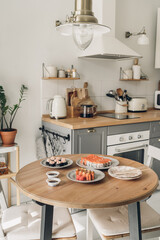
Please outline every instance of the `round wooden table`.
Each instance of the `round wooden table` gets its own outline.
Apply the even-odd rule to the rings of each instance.
[[[68,179],[65,174],[72,170],[78,168],[75,161],[83,156],[87,156],[89,154],[78,154],[76,155],[66,155],[62,157],[71,158],[74,162],[69,168],[57,169],[60,173],[59,177],[61,181],[59,185],[55,187],[51,187],[47,185],[46,180],[47,179],[46,172],[53,169],[44,167],[40,164],[40,160],[29,164],[19,170],[16,176],[17,184],[23,193],[30,198],[42,204],[43,205],[42,210],[41,239],[46,240],[50,240],[52,229],[46,229],[46,222],[51,222],[52,218],[53,206],[85,209],[94,208],[103,208],[119,206],[128,204],[130,229],[130,239],[141,239],[140,209],[139,201],[149,197],[154,192],[158,185],[158,177],[154,171],[138,162],[127,159],[113,156],[120,162],[120,165],[133,166],[131,167],[143,168],[143,173],[141,178],[129,181],[118,180],[109,176],[107,171],[102,170],[105,174],[105,178],[99,182],[87,184],[74,182]],[[49,237],[44,235],[49,231],[50,233]]]

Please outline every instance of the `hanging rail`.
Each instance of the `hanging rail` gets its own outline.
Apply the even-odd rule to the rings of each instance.
[[[40,127],[39,130],[41,130],[43,132],[44,131],[51,134],[55,135],[55,136],[63,138],[65,140],[71,141],[70,140],[70,135],[69,134],[66,136],[61,135],[57,133],[53,132],[50,131],[45,129],[43,125],[41,129]]]

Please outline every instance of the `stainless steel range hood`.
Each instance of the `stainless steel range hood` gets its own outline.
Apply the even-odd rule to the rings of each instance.
[[[116,38],[115,37],[115,18],[116,12],[115,14],[116,5],[116,1],[114,0],[97,0],[99,1],[94,1],[95,5],[95,9],[94,11],[96,15],[96,11],[99,7],[99,12],[97,12],[98,17],[99,19],[101,18],[102,23],[111,26],[111,32],[106,34],[100,35],[95,36],[90,46],[78,57],[85,58],[103,59],[122,60],[136,58],[141,58],[142,56],[127,46]]]

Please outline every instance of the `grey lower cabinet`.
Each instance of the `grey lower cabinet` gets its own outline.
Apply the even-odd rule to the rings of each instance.
[[[151,122],[150,125],[150,145],[154,146],[158,148],[160,148],[160,121],[154,121],[156,122]],[[159,161],[155,159],[153,161],[153,167],[152,167],[154,171],[158,174],[160,180],[160,161]]]
[[[96,128],[91,128],[87,129],[73,130],[72,133],[72,138],[71,136],[72,141],[71,144],[72,154],[90,153],[93,154],[106,154],[106,141],[107,131],[107,127],[100,127]]]

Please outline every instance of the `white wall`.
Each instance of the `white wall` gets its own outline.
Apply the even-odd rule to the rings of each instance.
[[[77,58],[79,51],[74,44],[72,38],[60,36],[55,30],[54,23],[56,19],[63,20],[70,11],[74,9],[74,0],[16,0],[12,1],[8,0],[0,0],[0,85],[4,85],[10,103],[16,103],[20,86],[22,83],[27,85],[29,89],[27,99],[18,113],[14,126],[18,131],[16,139],[20,146],[21,167],[32,161],[36,160],[35,147],[35,139],[39,134],[39,129],[41,122],[41,99],[43,104],[42,111],[46,113],[45,106],[47,100],[57,94],[65,95],[65,89],[72,86],[81,87],[85,81],[89,81],[89,91],[92,98],[98,106],[98,110],[105,109],[114,109],[114,100],[104,96],[108,90],[118,88],[127,89],[130,95],[143,95],[147,97],[149,101],[149,106],[153,106],[153,95],[160,77],[160,71],[154,69],[154,54],[155,40],[156,18],[156,8],[160,5],[159,1],[145,0],[137,1],[125,0],[117,1],[117,36],[138,52],[144,55],[144,60],[141,60],[143,70],[149,75],[150,79],[148,82],[132,83],[119,82],[119,70],[120,66],[125,67],[132,64],[132,61],[122,62],[116,62],[97,60],[81,60]],[[73,64],[81,75],[81,80],[75,81],[41,81],[42,72],[41,67],[43,62],[55,65],[60,68],[62,66],[67,69]],[[125,30],[139,30],[144,24],[151,40],[151,45],[143,50],[143,47],[136,45],[134,39],[125,40],[123,35]]]
[[[119,39],[139,53],[144,57],[140,61],[142,69],[149,77],[149,81],[145,82],[146,81],[135,84],[135,89],[131,92],[137,95],[142,94],[147,96],[147,97],[151,106],[153,103],[153,98],[154,92],[158,87],[158,82],[160,79],[160,70],[155,69],[155,48],[156,38],[157,16],[157,10],[160,6],[160,0],[140,0],[142,1],[137,0],[131,1],[133,0],[124,0],[118,1],[116,1],[117,6],[116,11],[116,34]],[[131,37],[127,40],[124,36],[126,31],[135,32],[139,32],[143,26],[145,26],[147,34],[150,40],[150,44],[147,46],[143,46],[137,45],[137,37]]]

